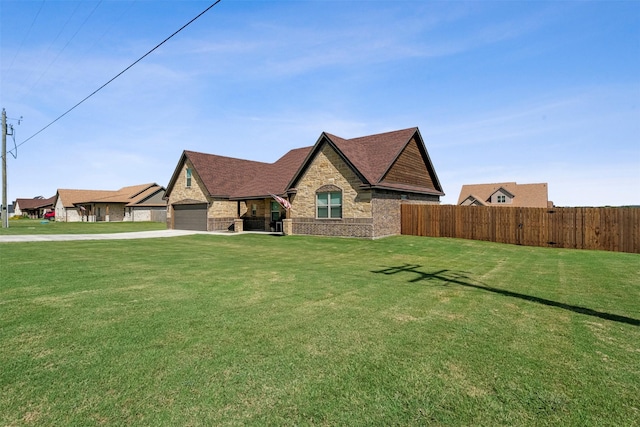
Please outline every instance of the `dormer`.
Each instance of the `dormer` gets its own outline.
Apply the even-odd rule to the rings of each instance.
[[[460,203],[460,205],[465,206],[485,206],[485,203],[484,203],[479,199],[473,195],[470,195]]]
[[[506,204],[512,204],[514,195],[502,187],[499,188],[499,189],[492,193],[488,200],[487,199],[488,203],[493,204],[505,205]]]

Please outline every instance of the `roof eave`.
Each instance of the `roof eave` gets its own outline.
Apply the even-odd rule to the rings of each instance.
[[[372,185],[368,188],[394,191],[404,193],[423,194],[441,196],[445,196],[445,193],[441,191],[433,189],[429,189],[425,188],[424,189],[418,188],[401,188],[390,185],[376,184],[377,185]]]
[[[162,198],[168,200],[171,192],[179,175],[182,166],[188,157],[187,154],[187,150],[183,150],[179,161],[172,175],[166,188],[165,194]]]

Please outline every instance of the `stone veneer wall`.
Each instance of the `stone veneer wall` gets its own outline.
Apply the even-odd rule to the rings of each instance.
[[[234,220],[237,216],[238,206],[238,202],[220,199],[213,199],[207,213],[208,231],[224,231],[229,229],[234,224]]]
[[[233,226],[235,217],[215,218],[208,217],[207,221],[208,227],[208,231],[225,231],[230,230],[231,226]]]
[[[374,229],[372,237],[377,238],[388,236],[401,234],[401,218],[400,207],[402,203],[439,204],[439,197],[435,196],[415,194],[404,194],[396,192],[386,191],[376,191],[372,202],[373,220],[374,218],[373,229]]]
[[[58,198],[56,202],[55,209],[56,221],[65,222],[79,222],[83,220],[77,208],[65,208],[62,199]]]
[[[329,145],[325,144],[320,150],[296,185],[297,192],[293,199],[291,213],[293,234],[301,234],[369,238],[378,238],[393,235],[399,235],[401,231],[400,203],[439,203],[439,197],[415,194],[404,194],[395,191],[363,190],[359,188],[362,183],[352,170]],[[316,191],[324,185],[332,185],[342,189],[343,208],[342,219],[316,219]]]
[[[124,220],[124,214],[125,216],[124,208],[125,210],[124,204],[104,203],[94,203],[94,210],[93,214],[97,216],[100,210],[99,221],[107,221],[107,217],[109,222],[120,222]]]
[[[186,160],[181,169],[169,197],[167,208],[167,228],[174,229],[173,218],[173,204],[183,200],[189,200],[200,201],[209,204],[209,200],[202,189],[205,187],[190,161]],[[192,171],[192,181],[190,187],[186,187],[186,169],[189,167]]]
[[[371,195],[370,191],[359,191],[359,187],[362,183],[355,173],[351,169],[329,145],[325,143],[320,150],[296,185],[297,192],[293,199],[291,214],[293,234],[360,237],[373,237],[373,225]],[[342,219],[316,219],[316,191],[324,185],[331,185],[342,189]]]
[[[366,192],[359,193],[358,188],[362,183],[351,169],[329,145],[325,143],[296,185],[297,191],[291,211],[291,218],[316,218],[316,190],[325,185],[332,185],[342,189],[342,215],[344,219],[354,219],[371,218],[371,209],[370,198],[366,196]]]
[[[166,207],[148,207],[139,206],[131,208],[130,214],[125,215],[125,221],[152,221],[163,222],[167,219],[160,221],[161,218],[166,218]]]

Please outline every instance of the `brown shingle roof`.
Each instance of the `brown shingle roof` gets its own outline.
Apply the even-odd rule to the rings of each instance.
[[[124,187],[118,190],[113,191],[109,190],[90,190],[68,189],[58,189],[57,193],[57,197],[61,198],[65,208],[71,208],[80,203],[117,203],[134,204],[163,188],[154,183]]]
[[[295,149],[290,151],[274,163],[266,163],[227,157],[185,150],[168,186],[169,193],[185,158],[190,161],[210,196],[234,199],[246,199],[267,197],[271,194],[283,195],[317,148],[327,139],[366,182],[371,185],[379,184],[385,188],[442,194],[438,182],[435,189],[429,189],[396,183],[381,183],[382,178],[402,151],[416,134],[420,140],[418,128],[406,129],[350,139],[346,139],[324,132],[314,146]],[[426,162],[431,163],[427,157]]]
[[[287,185],[304,160],[311,147],[307,147],[292,150],[274,163],[266,163],[189,151],[184,151],[185,155],[191,162],[210,195],[216,197],[227,197],[236,199],[247,198],[267,197],[271,194],[284,194]]]
[[[101,190],[90,190],[68,189],[57,189],[57,197],[62,200],[63,206],[66,208],[73,208],[76,203],[88,203],[94,200],[107,197],[113,194],[113,191]]]
[[[515,182],[506,182],[502,183],[462,185],[458,201],[459,205],[471,195],[486,205],[498,205],[489,203],[490,197],[501,188],[514,196],[512,203],[506,206],[518,207],[533,207],[548,208],[548,188],[547,183],[523,184],[518,184]],[[500,206],[505,206],[501,203]]]
[[[146,200],[155,194],[162,191],[163,196],[165,188],[153,183],[153,185],[136,194],[130,197],[130,200],[127,206],[166,206],[166,202],[158,203],[157,199],[155,204]]]
[[[38,209],[44,207],[53,205],[55,200],[55,196],[46,199],[41,197],[28,199],[29,198],[17,198],[15,202],[21,210],[27,210]]]
[[[267,197],[271,194],[281,195],[286,192],[287,186],[295,174],[302,164],[312,147],[305,147],[297,149],[291,150],[273,164],[268,164],[262,170],[262,175],[256,176],[236,191],[232,192],[231,197],[235,199],[257,197]]]
[[[365,178],[369,183],[374,184],[379,182],[392,163],[418,129],[414,127],[406,129],[350,139],[344,139],[330,134],[326,134],[336,146],[340,150]]]
[[[266,170],[269,164],[260,162],[202,153],[190,151],[184,151],[184,155],[190,160],[205,186],[210,195],[216,197],[230,197],[237,189],[247,185],[251,180],[261,177]]]

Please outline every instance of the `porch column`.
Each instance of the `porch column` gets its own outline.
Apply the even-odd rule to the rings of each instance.
[[[243,219],[241,218],[237,218],[235,219],[234,220],[234,231],[237,232],[243,232]]]
[[[292,219],[287,218],[282,221],[283,225],[282,226],[282,231],[284,235],[291,235],[293,234],[292,229],[293,231],[292,220]]]

